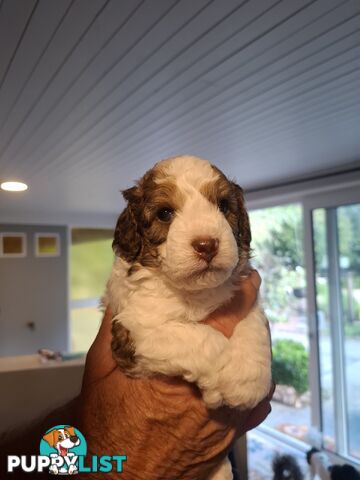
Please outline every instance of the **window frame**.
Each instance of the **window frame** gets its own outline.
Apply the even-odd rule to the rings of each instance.
[[[322,440],[322,423],[319,338],[316,299],[315,276],[315,262],[313,236],[312,211],[318,208],[333,208],[360,202],[360,168],[353,172],[330,175],[328,179],[324,177],[314,178],[313,180],[294,182],[294,185],[284,185],[267,189],[250,191],[246,194],[247,204],[249,211],[296,203],[301,205],[303,213],[304,236],[303,241],[306,273],[307,293],[306,297],[307,305],[310,364],[309,378],[311,393],[311,427],[315,428],[312,441],[313,446],[323,449]],[[301,450],[305,453],[309,448],[307,444],[262,424],[258,429],[262,432]],[[332,462],[341,462],[345,461],[352,464],[358,468],[360,464],[360,459],[350,455],[345,442],[337,452],[327,451]],[[337,427],[343,431],[347,424],[343,423]],[[334,399],[340,404],[342,409],[341,399]]]
[[[311,406],[314,411],[313,425],[321,432],[322,428],[322,413],[319,341],[315,278],[315,263],[313,237],[313,222],[312,215],[314,210],[321,208],[326,209],[328,255],[329,259],[329,267],[336,271],[336,266],[332,260],[337,251],[337,228],[335,216],[336,208],[343,206],[360,203],[360,187],[351,187],[347,188],[339,188],[334,191],[321,193],[307,197],[303,202],[306,240],[305,244],[308,289],[308,305],[310,332],[311,349],[313,349],[315,369],[311,369],[311,375],[314,386],[317,403]],[[331,318],[332,322],[331,335],[331,343],[333,351],[334,417],[334,424],[336,447],[335,456],[341,459],[351,460],[357,467],[360,463],[360,459],[352,456],[349,452],[347,429],[346,389],[343,348],[344,348],[341,315],[334,314]],[[333,290],[331,311],[339,310],[340,304],[339,292],[335,291],[338,285],[332,285]]]

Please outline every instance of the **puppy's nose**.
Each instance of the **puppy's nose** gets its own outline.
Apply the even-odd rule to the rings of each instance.
[[[73,436],[71,436],[70,439],[72,442],[72,443],[76,443],[78,441],[78,437],[75,435]]]
[[[200,237],[193,240],[192,245],[198,256],[210,263],[211,261],[216,255],[218,253],[219,241],[217,238],[207,237]]]

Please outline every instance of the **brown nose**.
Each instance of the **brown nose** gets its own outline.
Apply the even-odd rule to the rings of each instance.
[[[193,240],[192,246],[198,255],[203,259],[210,263],[213,258],[215,257],[218,252],[219,240],[215,238],[207,237],[200,237]]]

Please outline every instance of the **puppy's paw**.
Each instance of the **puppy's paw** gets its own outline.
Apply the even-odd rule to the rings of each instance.
[[[208,408],[212,409],[216,409],[222,406],[224,402],[223,396],[221,394],[218,390],[214,389],[210,390],[211,389],[204,389],[206,390],[202,390],[202,396],[205,403]]]
[[[68,469],[68,474],[71,475],[76,474],[77,472],[77,467],[74,465],[70,465]]]
[[[115,319],[112,323],[112,339],[111,344],[112,354],[114,359],[118,365],[123,371],[127,372],[132,370],[136,364],[135,351],[135,344],[132,339],[129,331],[120,322]]]
[[[57,465],[51,465],[49,468],[49,472],[54,475],[58,475],[59,473],[59,471]]]
[[[236,377],[231,381],[224,381],[224,377],[220,382],[219,387],[223,397],[224,403],[231,407],[237,407],[242,410],[254,409],[269,393],[271,386],[271,377],[265,373],[264,374],[248,378],[242,381],[236,381]]]

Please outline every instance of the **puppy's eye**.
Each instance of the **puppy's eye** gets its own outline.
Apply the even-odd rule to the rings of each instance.
[[[157,211],[157,217],[160,221],[165,222],[167,223],[171,221],[173,216],[174,212],[171,208],[167,207],[163,208],[162,208]]]
[[[218,206],[219,210],[224,214],[227,214],[229,210],[229,201],[226,199],[221,199],[220,201],[219,199]]]

